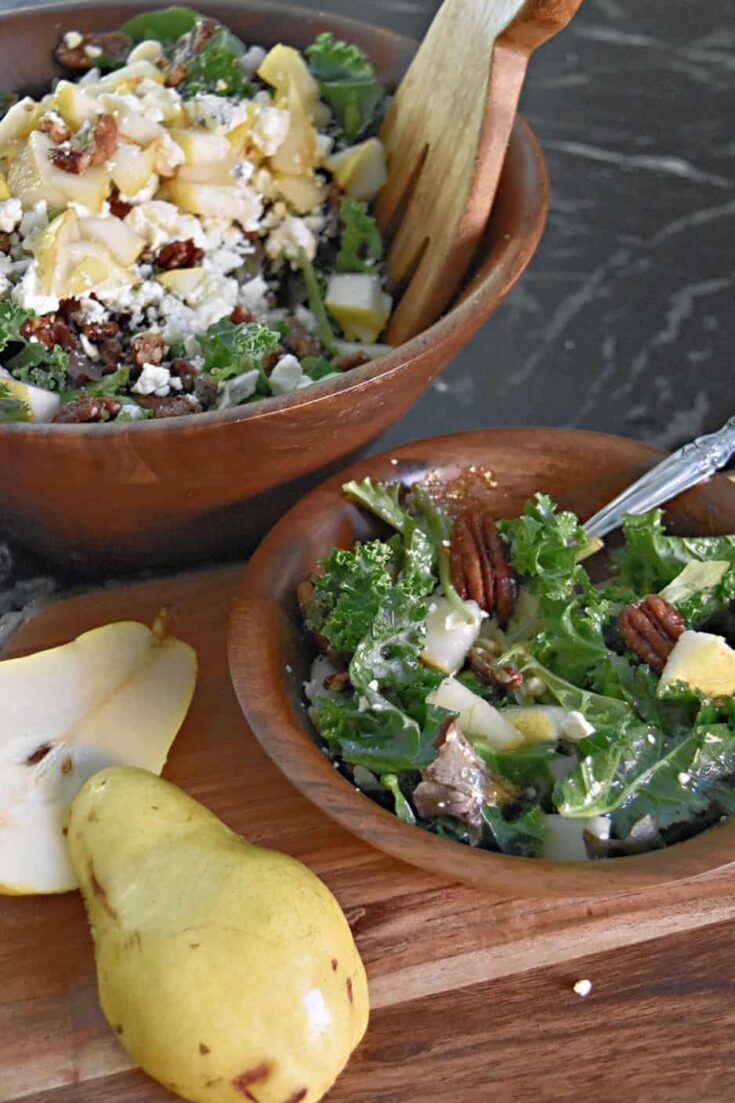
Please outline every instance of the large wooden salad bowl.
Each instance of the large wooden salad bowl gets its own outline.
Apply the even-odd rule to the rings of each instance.
[[[248,723],[268,754],[301,792],[355,835],[395,856],[443,876],[511,895],[605,895],[638,890],[715,872],[735,863],[735,820],[722,824],[675,846],[642,855],[595,862],[556,862],[519,858],[470,848],[399,821],[348,783],[319,749],[303,706],[303,686],[314,652],[304,632],[295,597],[296,585],[313,571],[317,562],[333,546],[350,547],[355,540],[378,536],[380,526],[342,496],[340,484],[349,479],[417,479],[431,474],[438,482],[453,482],[462,471],[464,483],[498,516],[515,516],[535,491],[543,491],[584,520],[662,457],[660,450],[631,440],[585,431],[526,428],[487,430],[428,439],[358,463],[315,490],[282,518],[251,559],[231,616],[229,646],[232,679]],[[674,500],[666,509],[667,528],[681,534],[711,535],[735,532],[735,489],[725,476],[718,476]],[[471,480],[466,472],[477,469]]]
[[[547,203],[547,182],[542,155],[529,128],[519,119],[511,140],[491,224],[473,273],[457,304],[435,325],[375,364],[353,370],[342,379],[324,380],[305,392],[216,413],[128,425],[33,425],[17,423],[0,425],[0,517],[18,538],[52,560],[87,570],[185,563],[251,547],[283,510],[303,492],[303,477],[358,451],[400,417],[504,299],[532,257],[543,229]],[[360,22],[279,4],[226,2],[194,5],[220,18],[247,41],[269,45],[281,41],[303,47],[327,29],[367,50],[387,86],[396,86],[417,46],[411,40]],[[3,89],[42,90],[58,72],[50,53],[64,29],[112,30],[138,11],[150,9],[150,0],[119,5],[107,2],[36,7],[0,15],[0,67]]]

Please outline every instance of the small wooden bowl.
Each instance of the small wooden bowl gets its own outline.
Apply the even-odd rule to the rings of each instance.
[[[221,412],[131,425],[0,425],[0,517],[17,538],[48,558],[90,574],[130,567],[179,564],[243,552],[255,543],[286,508],[326,474],[326,468],[353,456],[403,414],[501,303],[529,262],[541,236],[547,208],[547,181],[542,154],[529,128],[518,119],[508,151],[491,222],[471,277],[454,307],[434,325],[381,360],[292,395]],[[222,0],[196,6],[222,19],[250,43],[287,42],[303,48],[325,29],[366,49],[388,87],[396,86],[416,49],[415,42],[377,27],[337,16],[261,1]],[[51,50],[64,29],[113,29],[134,13],[150,8],[151,0],[119,3],[102,2],[42,6],[0,14],[0,70],[3,88],[41,91],[59,71],[51,61]]]
[[[248,565],[230,620],[229,650],[232,679],[247,722],[273,761],[305,796],[357,836],[392,855],[455,881],[469,882],[496,892],[523,895],[593,896],[632,891],[711,873],[735,861],[735,821],[715,827],[691,840],[650,854],[604,861],[563,863],[517,858],[473,849],[435,836],[398,820],[349,784],[320,751],[304,709],[302,688],[314,653],[301,624],[294,591],[332,546],[350,547],[356,539],[369,539],[381,533],[380,525],[343,497],[340,486],[347,478],[414,479],[429,476],[438,483],[489,506],[497,516],[515,516],[534,492],[541,490],[585,519],[662,457],[660,450],[622,438],[582,431],[527,428],[488,430],[431,438],[358,463],[325,483],[288,512],[268,535]],[[687,534],[717,534],[735,531],[735,489],[722,475],[672,501],[665,513],[670,530]]]

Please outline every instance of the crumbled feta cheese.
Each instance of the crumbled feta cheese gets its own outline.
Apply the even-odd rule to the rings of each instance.
[[[13,232],[22,219],[23,215],[22,202],[16,198],[9,198],[0,202],[0,231],[8,234]]]
[[[228,86],[227,81],[221,78],[216,81],[215,89],[218,93],[227,91]]]
[[[207,248],[207,241],[201,222],[196,216],[182,213],[176,205],[162,200],[151,200],[137,205],[126,216],[125,221],[128,226],[146,240],[151,249],[157,250],[162,246],[174,241],[192,239],[199,248]]]
[[[168,131],[164,131],[163,135],[156,144],[157,154],[155,164],[155,172],[164,176],[172,176],[178,166],[184,163],[185,155],[181,145],[173,139]]]
[[[254,394],[260,374],[258,370],[254,369],[240,375],[225,383],[217,404],[218,409],[230,408],[238,405]]]
[[[95,60],[101,57],[103,53],[102,48],[93,44],[89,44],[84,46],[84,53],[87,58]]]
[[[317,243],[315,237],[301,218],[294,216],[288,216],[268,236],[265,247],[266,254],[271,260],[285,259],[290,261],[294,264],[298,264],[301,252],[305,253],[309,260],[313,260],[316,254]]]
[[[287,354],[280,359],[272,370],[269,379],[270,389],[274,395],[282,395],[290,393],[297,389],[304,374],[299,360],[291,354]]]
[[[83,34],[73,30],[66,33],[63,38],[64,45],[70,50],[74,50],[81,46],[84,40]]]
[[[317,166],[323,164],[330,155],[334,144],[334,140],[330,135],[323,133],[317,133],[315,147],[315,157]]]
[[[13,289],[12,294],[13,301],[26,310],[32,311],[38,315],[56,312],[59,308],[59,299],[38,288],[36,264],[31,264],[23,278]]]
[[[581,979],[573,984],[573,991],[581,997],[585,997],[592,991],[592,982],[588,979]]]
[[[91,324],[98,324],[108,319],[108,312],[102,304],[98,300],[89,298],[82,298],[80,301],[80,317],[83,322]]]
[[[124,202],[135,207],[147,202],[152,201],[159,189],[160,181],[159,176],[154,173],[151,176],[147,184],[142,187],[135,195],[128,195],[121,192],[119,198]]]
[[[316,320],[310,309],[298,303],[294,310],[294,317],[308,332],[313,333],[316,327]]]
[[[48,206],[46,200],[40,200],[34,204],[33,208],[23,214],[19,227],[19,232],[23,240],[23,246],[26,251],[30,251],[35,236],[47,227],[49,221],[48,214]]]
[[[241,286],[238,300],[240,305],[257,317],[265,313],[268,308],[268,285],[262,276],[258,275]]]
[[[236,100],[214,94],[198,94],[186,102],[186,110],[190,119],[193,124],[202,126],[213,132],[226,133],[247,120],[248,116],[248,104]]]
[[[170,372],[167,368],[149,363],[145,363],[138,379],[132,387],[133,393],[146,396],[154,394],[159,397],[166,397],[169,393]]]
[[[239,63],[246,75],[250,76],[255,73],[262,63],[266,56],[266,52],[261,46],[251,46],[246,51],[244,55],[239,59]]]
[[[79,335],[80,343],[85,354],[90,360],[95,361],[99,360],[100,354],[98,349],[83,333]]]
[[[595,727],[590,723],[586,719],[580,711],[571,710],[561,726],[562,734],[569,740],[575,742],[590,735],[595,732]]]
[[[232,176],[237,180],[244,183],[249,182],[255,171],[255,165],[246,158],[235,163],[231,171]]]
[[[272,106],[260,108],[252,129],[252,140],[265,156],[273,156],[283,143],[289,131],[290,125],[290,116],[288,112]]]
[[[690,780],[690,774],[682,771],[678,773],[677,777],[679,784],[683,786],[688,784]]]

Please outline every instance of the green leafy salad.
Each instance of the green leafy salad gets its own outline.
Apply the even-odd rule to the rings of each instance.
[[[386,155],[378,134],[389,98],[371,61],[359,47],[323,32],[302,52],[282,42],[267,48],[241,39],[218,20],[183,6],[138,14],[115,30],[96,33],[70,27],[53,49],[62,74],[43,96],[0,96],[0,422],[110,423],[205,413],[289,395],[390,352],[380,340],[391,315],[381,236],[371,208],[386,178]]]
[[[317,652],[306,688],[310,716],[326,754],[356,787],[404,821],[446,838],[505,854],[563,860],[624,856],[670,845],[720,821],[735,809],[735,600],[735,536],[681,537],[666,534],[660,510],[625,518],[623,546],[611,553],[605,581],[594,583],[584,564],[593,551],[577,518],[539,493],[516,518],[497,520],[472,507],[451,516],[423,485],[364,481],[345,484],[345,494],[387,526],[385,537],[331,550],[297,595]]]

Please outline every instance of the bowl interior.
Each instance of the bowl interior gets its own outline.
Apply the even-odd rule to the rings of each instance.
[[[661,458],[659,450],[622,438],[571,430],[508,429],[452,435],[410,444],[389,454],[361,461],[314,491],[282,518],[251,559],[231,615],[229,646],[232,679],[247,721],[266,751],[297,788],[350,831],[395,856],[449,878],[473,883],[497,891],[531,895],[600,895],[639,889],[717,870],[735,859],[735,823],[722,824],[689,841],[649,854],[600,862],[560,863],[517,858],[476,850],[440,838],[400,821],[352,787],[320,752],[303,706],[301,689],[314,653],[303,631],[295,598],[295,588],[332,546],[350,547],[355,539],[368,539],[380,533],[379,525],[343,498],[340,488],[345,479],[366,477],[412,481],[429,477],[447,496],[480,502],[502,517],[519,513],[528,497],[540,489],[585,519]],[[665,510],[668,529],[683,534],[715,534],[735,531],[735,489],[722,475],[674,500]]]

